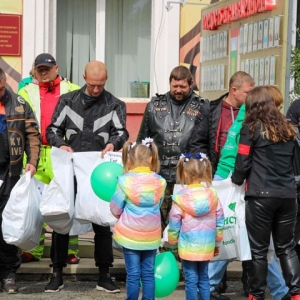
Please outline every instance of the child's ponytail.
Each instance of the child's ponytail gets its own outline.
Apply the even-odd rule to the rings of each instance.
[[[182,184],[189,184],[192,182],[194,183],[199,182],[197,183],[205,182],[208,187],[212,184],[212,169],[211,164],[206,155],[202,153],[198,153],[192,156],[190,153],[182,153],[177,165],[177,180]]]

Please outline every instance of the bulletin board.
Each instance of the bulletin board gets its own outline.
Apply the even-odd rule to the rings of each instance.
[[[237,71],[245,71],[254,78],[256,85],[276,85],[284,95],[285,86],[286,60],[287,21],[289,1],[271,0],[272,1],[242,0],[224,0],[208,7],[202,10],[202,25],[200,45],[200,95],[211,100],[216,99],[228,91],[228,82],[231,76]],[[234,20],[229,22],[225,14],[221,15],[227,9],[232,13],[235,7],[239,13],[235,18],[231,16]],[[268,10],[262,10],[258,13],[258,7],[254,8],[253,5],[263,4],[270,3]],[[241,11],[245,12],[247,8],[249,12],[241,14]],[[241,7],[241,5],[246,5],[246,7]]]

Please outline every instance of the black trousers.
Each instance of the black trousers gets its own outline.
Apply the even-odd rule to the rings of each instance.
[[[9,175],[9,165],[5,166],[1,165],[0,170],[0,180],[3,180],[3,184],[0,188],[0,280],[7,278],[16,278],[16,273],[20,266],[20,259],[18,253],[18,247],[13,245],[7,244],[3,238],[2,229],[2,217],[3,211],[6,205],[10,195],[12,189],[19,179],[19,176],[11,177]]]
[[[174,183],[170,182],[167,182],[167,185],[165,191],[165,196],[162,204],[160,208],[161,217],[162,235],[164,230],[166,228],[169,223],[169,213],[171,209],[172,205],[172,198],[174,186]]]
[[[109,266],[112,266],[113,260],[112,237],[112,233],[110,227],[106,227],[98,225],[93,223],[92,225],[95,233],[94,240],[95,244],[94,253],[95,265],[101,269],[105,269],[108,271]],[[66,266],[66,264],[68,253],[69,234],[60,234],[56,232],[52,232],[52,241],[50,254],[52,262],[53,268],[61,268]]]
[[[297,210],[297,206],[296,199],[270,198],[257,198],[251,197],[246,202],[246,221],[252,257],[252,263],[250,267],[250,276],[249,280],[250,290],[250,294],[259,299],[265,299],[266,279],[268,270],[267,263],[267,256],[271,232],[273,236],[274,245],[276,254],[280,260],[283,275],[287,285],[290,289],[291,295],[300,294],[300,265],[295,250],[294,233]]]

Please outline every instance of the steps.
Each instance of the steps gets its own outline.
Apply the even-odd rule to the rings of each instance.
[[[95,265],[95,262],[93,257],[94,249],[94,232],[90,232],[85,235],[79,236],[79,251],[80,263],[76,265],[68,265],[64,270],[64,276],[65,280],[77,281],[86,280],[96,281],[98,278],[98,269]],[[51,264],[50,255],[51,237],[51,233],[46,233],[44,253],[43,257],[40,261],[27,263],[22,264],[17,274],[18,280],[31,281],[43,281],[48,280],[52,272],[52,269],[49,265]],[[125,280],[126,274],[125,265],[122,252],[114,249],[114,266],[110,270],[111,275],[117,279],[115,280],[121,281]],[[241,262],[237,261],[233,261],[228,265],[227,274],[228,278],[233,279],[240,279],[242,272]]]

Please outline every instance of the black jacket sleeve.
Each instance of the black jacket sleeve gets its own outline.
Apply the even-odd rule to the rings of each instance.
[[[296,99],[298,100],[293,101],[289,108],[288,109],[286,116],[287,119],[293,124],[298,126],[300,123],[300,99]]]
[[[148,137],[151,137],[151,131],[149,125],[149,111],[151,103],[150,101],[147,105],[145,110],[144,113],[140,128],[137,138],[137,142],[141,142],[144,139]]]
[[[112,123],[113,125],[109,133],[110,137],[107,143],[112,143],[114,146],[114,151],[118,151],[123,148],[124,143],[128,140],[129,136],[129,134],[126,128],[126,106],[124,102],[120,100],[115,106],[114,110],[114,114],[112,118]]]
[[[235,168],[233,174],[231,178],[233,183],[237,184],[238,185],[242,185],[245,179],[249,176],[251,169],[252,162],[252,158],[253,140],[250,133],[249,128],[247,125],[243,125],[243,126],[240,133],[240,139],[238,148],[238,152],[236,157]]]
[[[209,101],[206,101],[203,106],[202,113],[196,117],[194,125],[191,136],[192,137],[190,143],[189,147],[189,151],[191,154],[195,154],[201,152],[207,154],[208,154],[209,142],[209,113],[210,105]]]

